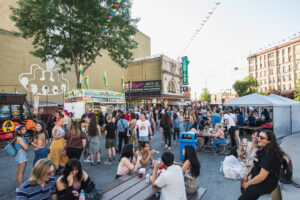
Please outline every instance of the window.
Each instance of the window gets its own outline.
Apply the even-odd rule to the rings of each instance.
[[[175,85],[173,81],[169,81],[168,86],[168,92],[172,93],[176,93],[176,89]]]
[[[272,79],[270,77],[269,82],[272,83]]]
[[[290,65],[287,67],[290,69],[288,69],[290,73],[292,70],[292,66]]]
[[[283,66],[283,72],[286,73],[287,71],[287,67]]]
[[[260,75],[261,78],[263,75],[261,70]]]
[[[262,64],[260,64],[260,70],[262,68]]]
[[[282,80],[285,81],[285,76],[282,76]]]
[[[272,75],[273,75],[273,69],[270,69],[269,74]]]
[[[289,55],[288,61],[291,62],[292,61],[292,57],[290,56]]]
[[[276,53],[277,57],[279,57],[280,53],[278,50]]]
[[[280,91],[281,90],[281,86],[278,86],[278,90]]]
[[[281,59],[277,58],[277,64],[280,64],[280,60]]]
[[[280,75],[278,78],[278,82],[282,81],[281,80]]]
[[[283,57],[285,53],[285,49],[282,49],[282,55]]]
[[[285,57],[282,57],[282,63],[286,62],[285,61]]]
[[[289,90],[293,89],[292,88],[292,84],[289,84]]]
[[[270,59],[274,57],[274,53],[269,53],[268,55],[268,59]]]
[[[267,91],[267,87],[265,87],[265,91]]]
[[[256,77],[259,77],[259,73],[257,71],[256,73]]]
[[[266,71],[264,71],[264,76],[266,76]]]
[[[288,47],[288,54],[290,54],[291,49],[292,48]]]
[[[289,80],[291,81],[292,80],[292,76],[290,74],[289,76]]]
[[[286,88],[285,85],[283,85],[283,89],[285,92]]]
[[[274,61],[268,61],[268,66],[271,67],[269,66],[274,66]]]

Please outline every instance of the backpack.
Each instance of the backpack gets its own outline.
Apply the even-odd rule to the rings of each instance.
[[[6,145],[4,149],[9,156],[15,156],[17,154],[17,150],[15,148],[14,144],[17,138],[16,138],[11,142],[10,142]]]
[[[279,176],[279,181],[284,184],[293,184],[295,187],[300,188],[300,185],[296,183],[292,180],[293,172],[293,168],[292,161],[288,154],[285,153],[283,157],[283,158],[280,169]]]

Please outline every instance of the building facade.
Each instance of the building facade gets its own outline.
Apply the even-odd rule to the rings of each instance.
[[[0,15],[1,19],[0,24],[0,68],[3,73],[0,73],[0,93],[27,93],[27,98],[29,102],[32,102],[34,98],[34,94],[38,94],[40,102],[54,103],[63,104],[63,96],[62,94],[64,90],[76,89],[76,83],[77,85],[74,69],[70,66],[72,70],[65,73],[67,74],[59,73],[59,67],[52,62],[51,61],[44,63],[38,58],[29,53],[33,50],[32,40],[26,40],[13,34],[12,31],[18,31],[9,17],[11,14],[8,6],[17,6],[16,0],[0,0]],[[83,76],[89,76],[89,89],[105,89],[120,92],[124,92],[121,85],[122,76],[126,81],[127,79],[128,70],[121,67],[111,59],[107,51],[102,52],[103,57],[97,57],[95,62],[86,72]],[[150,37],[138,31],[134,38],[138,44],[137,48],[133,50],[134,58],[146,57],[151,55]],[[106,88],[103,79],[104,71],[106,71],[108,85]],[[84,84],[82,84],[82,88],[84,88]]]
[[[300,37],[295,37],[291,41],[257,53],[249,56],[248,58],[248,66],[249,74],[257,80],[259,84],[259,90],[262,92],[266,92],[272,90],[277,90],[281,92],[294,90],[296,83],[297,77],[299,77],[300,71]]]
[[[225,89],[227,90],[222,90],[218,93],[214,94],[211,94],[211,102],[209,103],[214,104],[218,104],[220,105],[232,100],[233,100],[237,98],[237,96],[234,90],[232,89]]]
[[[142,105],[151,105],[155,104],[165,106],[174,101],[180,101],[189,100],[189,96],[184,96],[182,90],[182,82],[181,67],[180,63],[164,55],[158,55],[158,56],[142,58],[143,59],[137,59],[129,65],[128,71],[128,75],[130,82],[128,82],[129,86],[127,86],[128,90],[126,93],[126,99],[130,102],[135,106]],[[130,86],[132,90],[129,91]]]

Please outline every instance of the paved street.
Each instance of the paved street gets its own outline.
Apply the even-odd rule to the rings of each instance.
[[[237,199],[239,195],[239,181],[231,180],[224,178],[220,170],[221,163],[225,156],[217,156],[211,153],[198,152],[197,154],[201,164],[201,174],[198,179],[200,186],[205,188],[209,191],[205,194],[204,200],[218,200],[222,199],[231,200]],[[12,157],[8,157],[3,150],[0,150],[0,164],[1,168],[0,179],[0,200],[11,200],[15,199],[15,190],[16,186],[15,181],[15,176],[16,166]],[[114,179],[117,169],[117,164],[110,165],[102,164],[102,166],[94,166],[92,167],[85,163],[84,162],[83,167],[98,185],[102,185]],[[297,145],[300,141],[300,133],[287,138],[282,142],[282,146],[292,157],[294,168],[294,180],[299,183],[300,181],[300,156],[297,152]],[[290,185],[283,185],[282,190],[284,200],[291,200],[300,199],[300,191],[292,186]],[[161,154],[164,149],[164,145],[161,144],[161,139],[159,131],[157,131],[154,137],[154,148],[158,150]],[[25,175],[25,180],[29,177],[32,166],[33,157],[34,156],[32,147],[29,152],[29,160]],[[175,154],[175,159],[179,162],[179,146],[178,144],[170,150]],[[104,150],[104,144],[102,144],[102,156],[101,160],[105,160],[107,156]],[[155,154],[155,159],[160,155]]]
[[[224,159],[224,156],[217,156],[211,153],[207,153],[197,152],[201,165],[201,174],[198,179],[200,186],[205,188],[208,190],[205,196],[204,200],[236,199],[239,195],[239,182],[226,179],[223,176],[220,172],[221,161]],[[1,168],[0,179],[0,200],[10,200],[15,199],[15,187],[16,189],[15,176],[16,166],[14,162],[14,158],[7,156],[3,150],[0,151],[0,164]],[[92,167],[85,163],[83,167],[98,185],[102,185],[108,182],[113,180],[116,174],[117,168],[117,164],[109,165],[103,164],[99,167],[95,166]],[[158,130],[154,138],[154,148],[158,150],[160,153],[163,152],[164,147],[161,143],[161,138]],[[26,170],[25,175],[25,179],[28,179],[32,166],[32,162],[34,157],[34,153],[32,147],[29,152],[29,161]],[[170,150],[175,154],[175,159],[179,162],[179,144]],[[102,155],[101,160],[105,160],[107,158],[107,154],[104,148],[104,144],[102,142]],[[155,159],[160,155],[156,154],[155,153]],[[119,154],[116,156],[119,157]]]

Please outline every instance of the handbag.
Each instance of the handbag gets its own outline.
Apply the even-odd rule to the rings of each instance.
[[[15,156],[17,152],[14,146],[14,141],[15,143],[16,138],[11,142],[10,142],[6,145],[4,149],[9,156]]]
[[[66,145],[61,154],[63,156],[67,156],[67,146],[69,145]],[[72,136],[71,138],[68,144],[70,144],[72,140]]]

